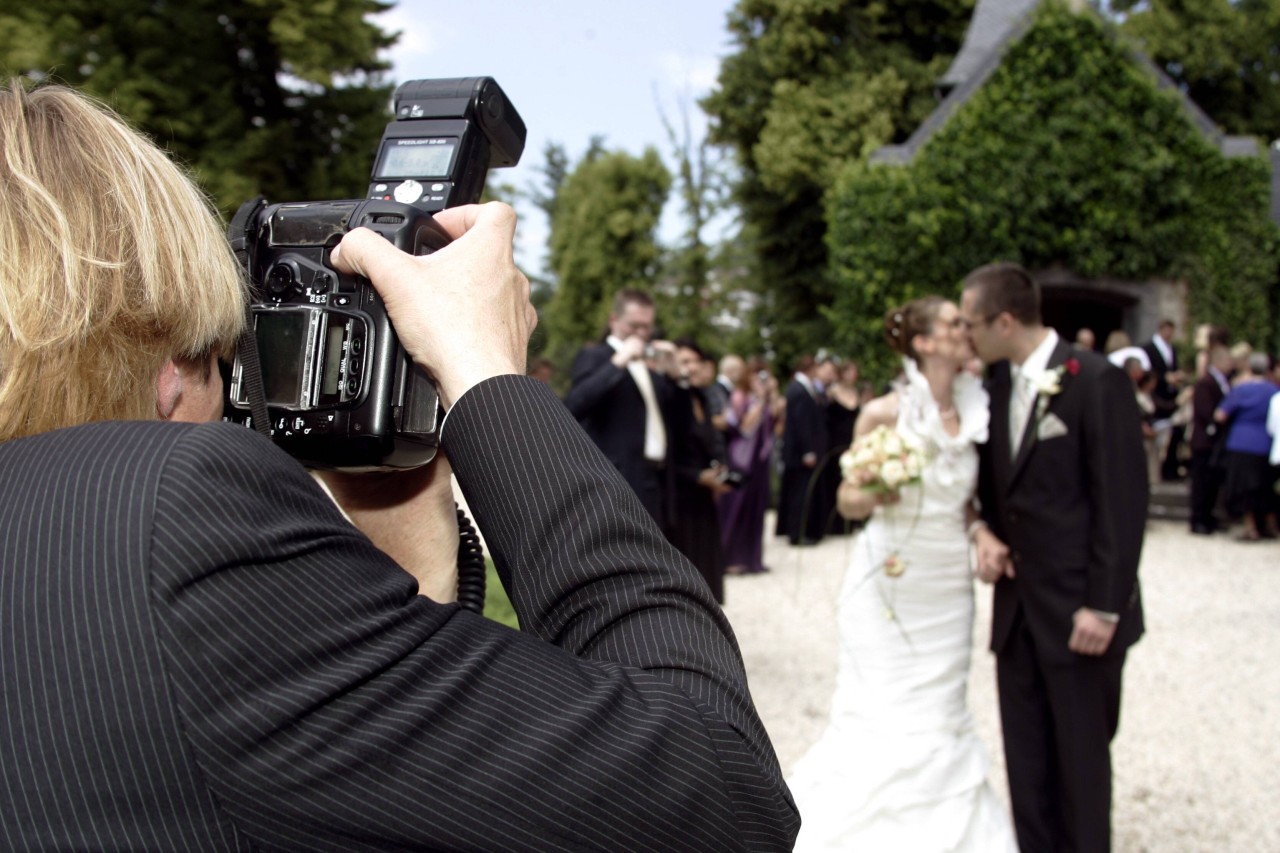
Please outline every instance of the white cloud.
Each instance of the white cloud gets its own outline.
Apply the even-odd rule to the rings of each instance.
[[[385,55],[397,68],[402,68],[431,55],[438,51],[442,40],[447,35],[443,29],[428,22],[425,15],[411,13],[412,3],[409,8],[395,7],[372,18],[380,26],[387,31],[401,33],[397,42],[391,49],[385,51]]]

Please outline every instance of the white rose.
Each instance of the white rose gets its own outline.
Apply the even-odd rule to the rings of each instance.
[[[870,448],[864,447],[855,453],[852,461],[855,468],[864,468],[874,464],[877,460],[877,454]]]
[[[899,456],[904,450],[904,444],[900,436],[895,433],[886,436],[882,446],[884,453],[889,456]]]
[[[896,459],[891,459],[882,465],[880,471],[880,479],[889,489],[895,489],[907,480],[908,476],[905,467],[902,462]]]
[[[915,453],[911,453],[906,458],[904,465],[905,470],[908,478],[912,480],[918,478],[922,474],[923,462],[919,454]]]
[[[1037,393],[1043,396],[1053,396],[1057,394],[1061,391],[1060,378],[1058,372],[1054,371],[1046,371],[1036,378],[1034,385]]]

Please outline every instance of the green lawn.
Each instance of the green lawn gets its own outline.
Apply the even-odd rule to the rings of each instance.
[[[484,616],[518,630],[519,626],[516,615],[501,583],[491,560],[486,559],[487,567],[487,574]]]

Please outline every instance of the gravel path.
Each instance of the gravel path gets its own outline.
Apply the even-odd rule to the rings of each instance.
[[[1141,571],[1148,633],[1128,654],[1120,731],[1113,745],[1115,850],[1124,853],[1148,851],[1280,851],[1280,543],[1239,543],[1227,536],[1194,537],[1172,521],[1149,524]],[[836,640],[835,598],[852,550],[852,538],[829,538],[816,547],[797,549],[769,536],[765,559],[774,571],[765,575],[727,578],[725,610],[741,643],[754,697],[786,773],[823,730],[833,690]],[[992,756],[992,781],[1007,802],[995,695],[993,658],[986,650],[990,620],[990,591],[976,584],[977,608],[968,701]]]

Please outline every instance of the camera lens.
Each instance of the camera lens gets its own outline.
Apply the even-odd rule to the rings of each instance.
[[[269,293],[274,296],[283,296],[293,288],[296,280],[293,270],[287,264],[276,264],[269,272],[266,278],[266,283]]]

